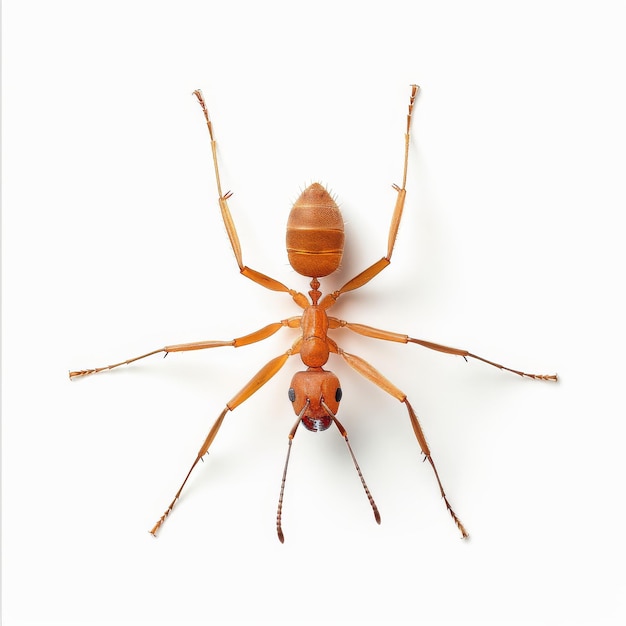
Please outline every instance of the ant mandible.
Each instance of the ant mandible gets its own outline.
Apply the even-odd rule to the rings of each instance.
[[[267,339],[283,327],[300,330],[299,337],[285,353],[269,361],[226,405],[209,432],[184,480],[169,506],[150,532],[155,535],[172,510],[193,470],[209,449],[219,430],[228,411],[233,411],[273,377],[291,356],[298,354],[307,370],[297,372],[292,379],[288,395],[298,419],[289,433],[288,448],[281,484],[276,521],[278,540],[284,542],[281,520],[285,482],[293,438],[300,424],[310,431],[323,431],[335,424],[345,441],[374,514],[376,522],[380,524],[380,514],[363,476],[349,442],[347,432],[336,416],[342,395],[338,377],[324,368],[331,353],[340,356],[356,371],[405,405],[414,432],[422,452],[432,468],[445,506],[464,538],[468,538],[468,533],[449,503],[418,418],[405,393],[362,358],[344,351],[328,334],[329,330],[345,329],[370,338],[407,344],[414,343],[432,350],[478,360],[503,370],[534,379],[556,381],[557,375],[530,374],[503,366],[467,351],[413,338],[407,335],[349,322],[330,316],[326,313],[343,294],[364,286],[390,264],[405,201],[412,114],[419,87],[412,84],[407,118],[402,186],[392,185],[398,195],[391,221],[386,255],[333,292],[322,297],[319,279],[335,272],[340,265],[344,246],[344,224],[339,208],[326,189],[316,182],[305,189],[292,207],[287,223],[286,246],[290,265],[298,274],[311,278],[309,298],[278,281],[244,265],[239,238],[227,203],[232,192],[222,193],[217,155],[217,147],[208,111],[200,89],[194,92],[203,111],[209,133],[221,213],[241,274],[258,284],[273,291],[288,293],[297,305],[303,309],[302,315],[292,317],[270,324],[247,335],[228,341],[204,341],[172,345],[105,367],[69,372],[70,379],[112,369],[160,353],[181,352],[229,346],[240,347]]]

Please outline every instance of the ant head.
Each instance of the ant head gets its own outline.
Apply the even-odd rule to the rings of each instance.
[[[307,429],[315,431],[326,430],[332,423],[333,418],[337,413],[342,394],[339,380],[336,375],[321,368],[310,368],[305,371],[297,372],[292,379],[289,391],[289,398],[296,414],[300,416],[303,423]]]

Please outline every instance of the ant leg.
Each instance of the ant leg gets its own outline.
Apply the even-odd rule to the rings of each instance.
[[[393,185],[394,189],[398,194],[389,230],[387,255],[350,280],[339,289],[323,298],[320,304],[324,309],[330,308],[342,294],[360,288],[371,280],[390,264],[391,259],[403,211],[406,195],[406,181],[407,177],[411,124],[414,105],[419,89],[418,85],[411,85],[411,92],[408,110],[405,138],[404,163],[403,169],[402,186]]]
[[[455,513],[450,504],[445,493],[430,451],[420,424],[414,411],[407,398],[406,394],[394,385],[372,366],[360,357],[347,353],[340,348],[338,352],[350,366],[360,374],[406,405],[413,430],[420,446],[422,452],[432,467],[436,479],[447,510],[464,538],[469,536],[465,528]]]
[[[278,372],[293,353],[292,348],[285,353],[273,359],[260,369],[257,373],[228,403],[211,428],[206,438],[185,478],[165,512],[150,531],[151,535],[155,535],[168,516],[171,512],[181,493],[190,475],[197,464],[207,452],[222,424],[227,412],[232,411],[246,400],[257,391]]]
[[[262,286],[270,290],[288,293],[301,308],[307,308],[308,302],[306,296],[289,288],[280,282],[246,266],[243,263],[241,247],[238,234],[228,206],[228,199],[233,195],[230,191],[222,193],[217,154],[217,144],[214,138],[212,124],[201,90],[193,91],[203,111],[209,133],[216,180],[219,196],[219,204],[224,224],[241,274]]]
[[[300,317],[296,316],[279,322],[270,324],[247,335],[227,341],[213,340],[171,345],[121,362],[97,368],[75,371],[71,371],[69,374],[70,379],[89,375],[112,369],[123,365],[127,365],[138,360],[163,352],[167,355],[171,352],[181,352],[229,346],[238,347],[247,345],[267,339],[283,327],[298,328],[300,323]]]
[[[228,410],[228,406],[222,412],[211,428],[207,437],[196,458],[169,506],[161,517],[150,531],[150,532],[155,537],[158,530],[171,512],[191,474],[196,465],[207,452],[221,425]]]
[[[333,318],[328,318],[332,328],[346,328],[354,332],[367,337],[372,338],[401,343],[414,343],[435,351],[453,355],[461,356],[467,360],[468,357],[478,360],[503,370],[511,372],[520,376],[538,380],[557,381],[559,377],[555,374],[551,375],[541,374],[533,374],[510,368],[489,360],[463,349],[459,349],[423,340],[412,338],[406,335],[379,329],[360,324],[355,324]]]

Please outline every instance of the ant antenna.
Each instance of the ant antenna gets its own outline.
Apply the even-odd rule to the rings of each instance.
[[[376,504],[366,483],[348,439],[347,431],[328,407],[322,399],[321,403],[324,409],[333,420],[339,430],[345,441],[357,472],[373,511],[376,522],[379,524],[381,523],[381,517]]]
[[[276,525],[278,537],[281,543],[284,543],[284,536],[281,523],[283,498],[287,472],[291,449],[293,439],[303,416],[310,404],[309,398],[307,399],[306,404],[300,412],[297,420],[289,434],[288,449],[283,472],[277,512]]]
[[[276,524],[278,537],[282,544],[284,542],[284,535],[282,529],[282,508],[286,478],[292,443],[298,427],[304,415],[310,404],[308,398],[306,404],[300,412],[297,420],[289,434],[288,449],[284,467],[278,504]],[[366,483],[348,439],[347,431],[339,421],[323,400],[321,400],[321,404],[325,411],[330,416],[340,432],[345,441],[357,472],[373,511],[376,522],[381,524],[381,517],[376,504]]]

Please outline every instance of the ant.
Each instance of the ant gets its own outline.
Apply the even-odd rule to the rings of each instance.
[[[282,283],[243,264],[240,242],[228,204],[231,192],[222,193],[217,154],[217,147],[208,110],[200,89],[193,92],[202,108],[208,129],[222,217],[241,274],[266,289],[287,293],[302,310],[302,314],[269,324],[247,335],[226,341],[213,340],[171,345],[109,366],[69,372],[70,379],[116,368],[159,353],[181,352],[229,346],[237,348],[267,339],[282,328],[299,329],[299,336],[287,351],[271,360],[229,401],[211,428],[183,482],[166,510],[150,531],[154,536],[172,510],[193,470],[210,448],[228,412],[237,408],[278,372],[291,356],[299,355],[306,369],[295,374],[291,382],[288,395],[297,419],[288,436],[288,448],[281,484],[276,521],[278,538],[283,543],[282,512],[285,484],[292,443],[300,423],[309,431],[324,431],[334,424],[345,441],[377,523],[381,521],[380,514],[349,443],[347,431],[336,416],[343,395],[338,376],[324,368],[331,354],[337,355],[361,375],[405,405],[415,435],[424,456],[432,468],[443,500],[447,510],[464,538],[469,536],[463,524],[450,505],[418,418],[405,393],[362,358],[344,351],[329,335],[329,331],[345,329],[369,338],[400,343],[414,343],[435,351],[477,360],[524,377],[540,380],[557,381],[557,375],[530,374],[504,366],[467,351],[332,317],[327,312],[341,296],[364,286],[390,264],[405,202],[411,126],[413,110],[419,87],[412,84],[407,117],[402,185],[393,185],[397,197],[389,231],[386,255],[354,277],[337,290],[322,297],[319,279],[334,273],[340,265],[344,247],[344,224],[339,207],[325,188],[317,182],[307,187],[293,205],[287,222],[286,245],[290,265],[299,274],[311,279],[308,296],[289,288]]]

